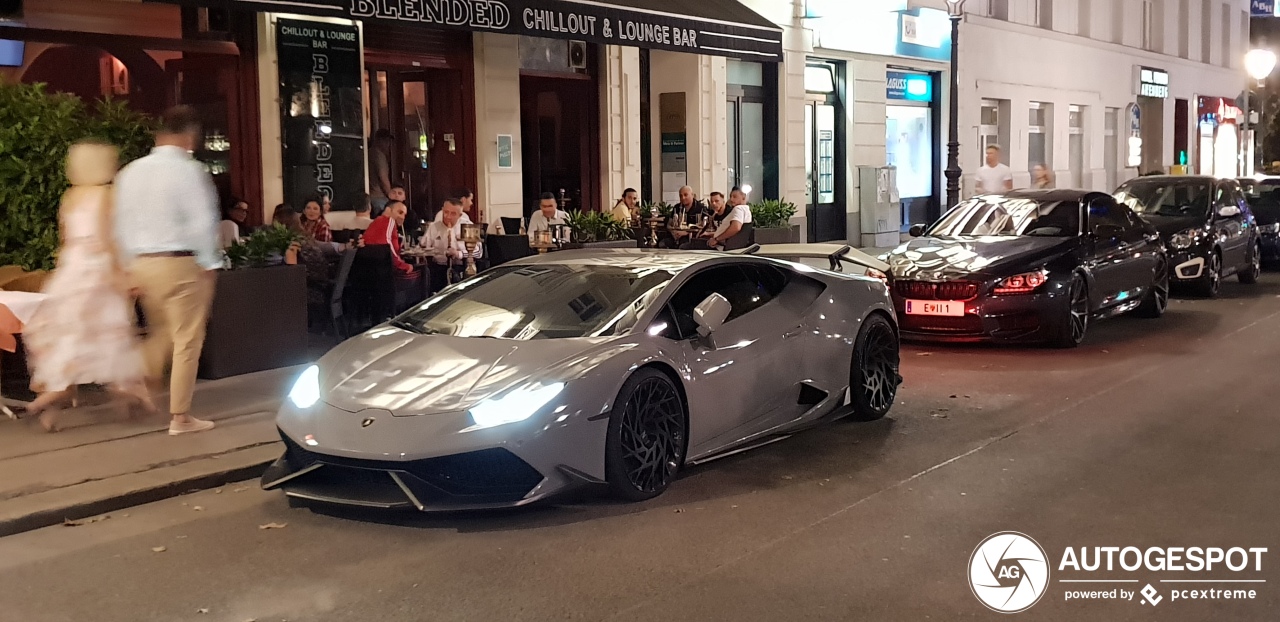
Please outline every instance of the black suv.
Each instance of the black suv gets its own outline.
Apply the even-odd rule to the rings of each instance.
[[[1127,181],[1116,190],[1115,197],[1158,230],[1168,249],[1171,277],[1174,284],[1188,285],[1199,295],[1213,297],[1218,294],[1222,278],[1236,274],[1242,284],[1256,283],[1261,270],[1261,252],[1258,228],[1238,182],[1232,179],[1219,179],[1207,176],[1148,176]]]

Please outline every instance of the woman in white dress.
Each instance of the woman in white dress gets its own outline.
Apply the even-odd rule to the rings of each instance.
[[[42,427],[51,432],[58,430],[54,409],[68,399],[76,385],[100,384],[150,413],[157,411],[145,386],[145,366],[133,319],[130,286],[116,254],[111,233],[111,184],[118,170],[118,150],[105,143],[83,142],[71,146],[67,162],[67,177],[72,187],[62,197],[59,214],[61,241],[56,270],[44,285],[45,302],[24,329],[23,337],[31,370],[32,389],[41,395],[27,408],[29,414],[38,414]]]

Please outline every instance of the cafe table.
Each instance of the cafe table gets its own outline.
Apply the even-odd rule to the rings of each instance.
[[[24,327],[29,322],[45,299],[45,295],[38,293],[0,291],[0,350],[8,352],[17,352],[17,342],[16,335],[21,334]],[[0,413],[11,418],[17,418],[14,414],[3,402],[3,390],[0,386]]]

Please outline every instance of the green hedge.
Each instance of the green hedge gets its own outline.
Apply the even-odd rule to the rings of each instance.
[[[29,270],[52,269],[58,245],[57,215],[60,198],[67,188],[65,160],[69,145],[88,137],[105,140],[120,147],[122,164],[143,156],[152,146],[152,123],[149,118],[129,110],[123,101],[102,101],[89,108],[77,96],[46,92],[44,86],[0,83],[0,265],[19,265]]]

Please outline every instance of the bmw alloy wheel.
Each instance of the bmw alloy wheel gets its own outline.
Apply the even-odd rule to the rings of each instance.
[[[1261,248],[1255,245],[1249,253],[1250,259],[1249,265],[1245,270],[1240,272],[1237,279],[1243,284],[1256,284],[1262,272],[1261,252]]]
[[[1052,345],[1063,348],[1073,348],[1082,343],[1087,333],[1090,317],[1090,303],[1086,283],[1080,275],[1076,274],[1072,278],[1068,291],[1065,312],[1060,322],[1053,330],[1051,341]]]

